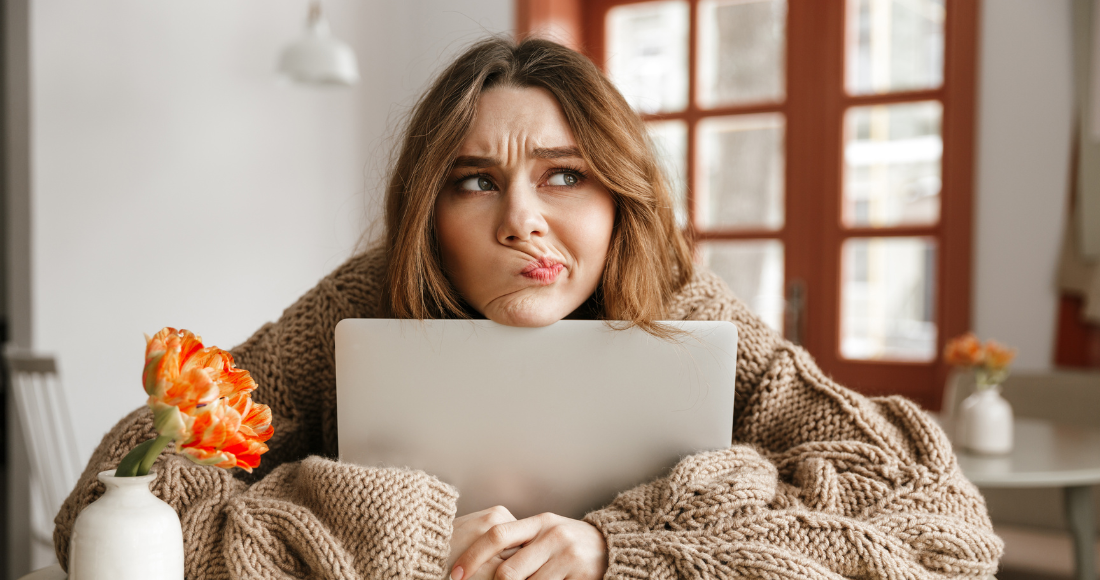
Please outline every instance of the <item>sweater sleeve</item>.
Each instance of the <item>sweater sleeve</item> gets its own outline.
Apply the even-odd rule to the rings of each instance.
[[[1004,545],[993,532],[982,497],[960,472],[948,440],[936,424],[912,402],[900,397],[866,398],[827,379],[804,350],[784,340],[758,320],[711,274],[702,272],[697,276],[675,314],[684,319],[733,321],[739,330],[734,447],[685,458],[664,478],[623,493],[610,505],[584,518],[603,532],[609,548],[608,578],[911,578],[984,578],[995,573]]]
[[[186,577],[191,579],[254,578],[393,578],[435,580],[443,576],[457,500],[457,490],[422,472],[397,469],[366,468],[320,458],[316,454],[336,455],[334,328],[342,318],[373,316],[377,311],[381,254],[375,251],[352,258],[286,310],[279,320],[260,329],[250,339],[232,351],[238,366],[249,371],[259,385],[252,398],[271,407],[275,434],[253,475],[192,463],[169,446],[154,463],[157,476],[152,490],[179,513],[184,537]],[[106,491],[97,478],[98,472],[113,469],[135,445],[156,436],[151,412],[143,406],[122,420],[104,437],[55,520],[54,543],[58,561],[67,570],[71,534],[77,514]]]

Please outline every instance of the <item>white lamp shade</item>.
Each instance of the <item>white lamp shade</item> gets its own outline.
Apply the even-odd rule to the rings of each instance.
[[[356,55],[350,46],[330,35],[328,24],[318,11],[312,14],[305,35],[286,47],[281,54],[278,67],[279,72],[296,82],[305,84],[350,86],[358,83],[359,75]]]

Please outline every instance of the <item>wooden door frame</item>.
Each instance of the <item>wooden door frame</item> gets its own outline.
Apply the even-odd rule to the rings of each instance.
[[[946,341],[971,329],[974,177],[979,0],[947,0],[943,88],[881,95],[848,96],[844,86],[844,37],[844,3],[838,0],[820,3],[819,24],[828,32],[824,47],[827,73],[823,75],[823,144],[825,148],[821,170],[823,193],[812,197],[822,201],[822,215],[832,217],[820,220],[822,247],[832,249],[823,256],[814,286],[820,296],[807,314],[808,325],[836,330],[829,333],[806,333],[811,339],[806,345],[824,371],[845,386],[870,394],[899,394],[916,400],[927,409],[939,409],[949,368],[941,356]],[[893,228],[844,228],[841,219],[842,164],[845,110],[853,106],[904,102],[916,100],[939,100],[943,105],[943,136],[941,208],[940,221],[935,227]],[[840,353],[841,263],[840,244],[847,238],[869,236],[896,236],[936,234],[937,239],[935,318],[937,324],[936,359],[930,363],[885,362],[844,359]],[[830,272],[836,276],[835,281],[829,281]]]

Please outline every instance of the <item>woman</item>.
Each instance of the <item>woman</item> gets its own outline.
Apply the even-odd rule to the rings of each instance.
[[[261,385],[254,398],[272,407],[276,432],[259,470],[250,478],[196,465],[170,452],[158,459],[155,491],[179,511],[184,529],[188,578],[303,576],[498,579],[733,577],[984,578],[994,572],[1003,546],[992,532],[982,498],[961,475],[945,437],[914,404],[898,397],[867,399],[829,381],[803,350],[785,341],[755,318],[715,276],[692,266],[690,249],[674,222],[671,202],[638,117],[592,63],[573,51],[548,41],[490,39],[471,47],[435,81],[413,112],[386,194],[386,236],[376,248],[352,258],[232,353]],[[333,328],[348,317],[434,318],[480,316],[511,326],[542,326],[570,316],[627,321],[661,337],[669,334],[660,319],[730,320],[739,326],[735,446],[683,459],[669,476],[620,494],[612,504],[577,521],[550,514],[516,521],[504,506],[454,519],[456,491],[425,473],[344,465],[315,455],[336,456]],[[113,467],[134,444],[153,435],[151,415],[140,408],[107,434],[56,520],[55,547],[64,567],[73,520],[101,491],[94,474]],[[491,421],[492,417],[457,417],[456,421]]]

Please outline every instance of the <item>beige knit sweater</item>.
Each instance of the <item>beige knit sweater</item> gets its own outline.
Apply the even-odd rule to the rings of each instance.
[[[605,535],[609,550],[608,578],[916,578],[984,577],[995,572],[1003,545],[992,531],[982,497],[962,476],[944,433],[914,404],[899,397],[867,398],[839,386],[821,373],[807,353],[764,326],[712,273],[700,272],[676,297],[671,314],[676,319],[733,321],[739,330],[734,447],[685,458],[667,477],[624,492],[610,505],[585,517]],[[184,531],[187,578],[412,578],[438,580],[444,576],[457,491],[423,472],[360,467],[329,460],[337,453],[333,327],[343,318],[374,316],[378,310],[383,260],[376,250],[351,259],[290,307],[277,323],[266,325],[232,353],[261,385],[253,397],[273,408],[275,435],[254,476],[194,464],[168,450],[157,460],[154,492],[178,511]],[[62,567],[67,567],[70,534],[77,514],[104,491],[95,473],[112,468],[133,445],[154,435],[150,413],[141,408],[123,419],[102,441],[55,521],[55,548]]]

